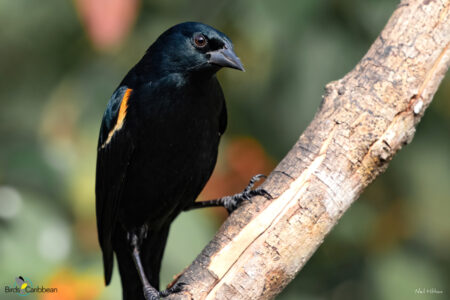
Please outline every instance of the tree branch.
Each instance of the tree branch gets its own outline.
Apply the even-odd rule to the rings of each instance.
[[[430,102],[450,64],[450,21],[448,0],[409,0],[401,3],[378,38],[355,68],[343,78],[328,84],[319,110],[314,119],[291,150],[270,175],[263,187],[277,199],[267,201],[261,197],[239,209],[230,216],[213,239],[192,264],[184,271],[179,280],[188,284],[183,293],[168,298],[173,299],[270,299],[279,293],[294,277],[312,255],[338,220],[372,180],[387,168],[388,163],[396,152],[412,140],[416,126]]]

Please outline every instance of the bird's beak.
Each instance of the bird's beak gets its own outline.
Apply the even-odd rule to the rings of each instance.
[[[217,50],[209,52],[208,53],[210,57],[209,58],[208,62],[212,64],[215,64],[222,67],[227,67],[237,69],[242,71],[246,71],[245,70],[240,60],[229,45],[225,45],[224,48]]]

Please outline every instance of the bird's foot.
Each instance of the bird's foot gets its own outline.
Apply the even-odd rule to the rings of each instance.
[[[178,282],[171,287],[165,290],[161,291],[156,290],[156,289],[151,286],[150,285],[143,288],[144,296],[145,300],[158,300],[161,298],[163,298],[175,293],[181,292],[186,284],[182,282]]]
[[[159,292],[159,296],[164,298],[174,293],[178,293],[182,291],[183,290],[186,283],[182,282],[178,282],[169,288],[165,290]]]
[[[160,298],[160,292],[151,286],[149,285],[143,287],[144,298],[147,300],[159,300]]]
[[[251,198],[255,196],[263,196],[268,199],[272,199],[272,197],[265,189],[261,188],[257,188],[252,191],[254,184],[262,178],[266,178],[266,176],[262,174],[259,174],[252,177],[249,183],[243,192],[234,195],[221,198],[220,200],[229,213],[232,213],[244,200],[251,201]]]

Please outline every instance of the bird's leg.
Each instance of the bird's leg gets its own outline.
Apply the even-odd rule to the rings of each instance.
[[[190,206],[188,208],[184,209],[185,211],[200,208],[212,207],[221,206],[225,207],[230,214],[232,212],[245,200],[251,201],[251,198],[255,196],[263,196],[268,199],[272,199],[272,197],[265,189],[261,188],[252,189],[255,183],[262,178],[266,178],[266,176],[262,174],[259,174],[252,177],[249,183],[243,192],[230,196],[226,196],[221,198],[205,201],[195,202]]]
[[[143,290],[144,296],[146,300],[159,300],[159,291],[152,287],[149,282],[145,274],[144,270],[140,256],[140,250],[142,242],[145,238],[147,234],[147,229],[144,225],[138,232],[134,231],[129,234],[129,241],[131,245],[132,255],[139,277],[143,286]]]
[[[157,300],[161,297],[166,297],[171,294],[180,292],[185,284],[181,282],[174,285],[170,288],[163,291],[159,291],[152,286],[149,282],[145,274],[144,270],[140,256],[140,250],[142,242],[147,236],[148,229],[146,225],[142,226],[138,232],[134,231],[128,234],[128,238],[131,245],[132,251],[132,256],[142,284],[143,288],[144,298],[147,300]]]

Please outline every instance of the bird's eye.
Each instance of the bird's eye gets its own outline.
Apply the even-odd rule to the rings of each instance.
[[[207,44],[207,40],[205,36],[203,34],[199,33],[193,36],[195,37],[193,38],[195,46],[198,48],[202,48],[206,46]]]

